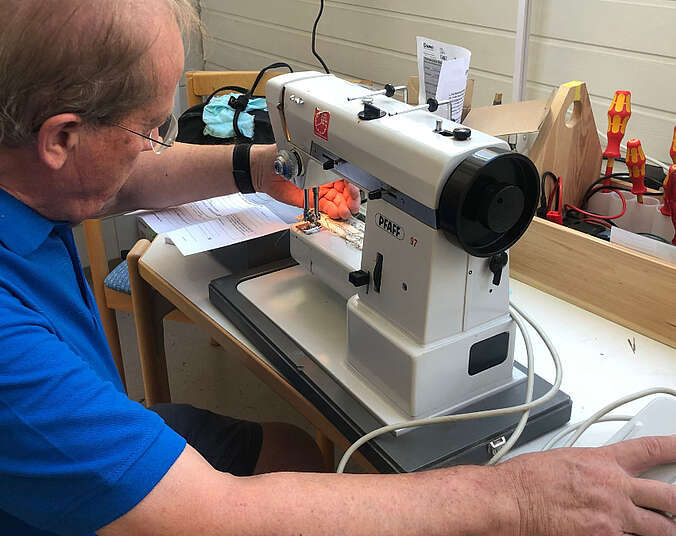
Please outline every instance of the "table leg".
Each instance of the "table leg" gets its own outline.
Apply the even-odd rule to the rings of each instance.
[[[140,240],[132,249],[127,257],[134,310],[134,316],[145,395],[145,402],[148,407],[158,403],[171,401],[164,344],[163,319],[174,307],[167,300],[149,286],[140,276],[138,270],[138,262],[140,258],[150,244],[147,240]]]
[[[317,430],[316,437],[316,441],[320,449],[322,455],[324,467],[326,472],[335,472],[335,454],[334,443],[325,435],[321,432]]]

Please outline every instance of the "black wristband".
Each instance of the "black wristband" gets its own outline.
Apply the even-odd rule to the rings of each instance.
[[[255,193],[255,190],[253,186],[250,167],[250,154],[251,144],[238,144],[234,146],[233,155],[233,174],[236,186],[240,192],[244,194],[249,193]]]

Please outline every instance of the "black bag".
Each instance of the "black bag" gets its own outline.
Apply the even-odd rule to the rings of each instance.
[[[179,129],[177,141],[190,144],[209,145],[244,143],[265,144],[271,144],[275,143],[273,131],[271,126],[268,112],[264,110],[256,110],[241,112],[254,116],[254,135],[251,139],[243,135],[230,138],[222,138],[204,134],[205,123],[202,118],[204,108],[210,102],[213,97],[222,91],[236,91],[244,95],[248,93],[246,89],[236,86],[225,86],[214,91],[205,102],[191,107],[181,114],[178,120]],[[234,116],[237,118],[239,114]]]

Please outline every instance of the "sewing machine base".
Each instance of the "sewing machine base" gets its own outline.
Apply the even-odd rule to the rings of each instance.
[[[348,389],[337,377],[345,374],[339,359],[333,359],[328,351],[308,351],[308,347],[336,348],[339,340],[345,341],[345,300],[300,267],[290,258],[212,281],[209,288],[210,299],[275,367],[293,387],[314,404],[350,442],[383,424],[353,392],[362,380],[355,375]],[[451,465],[484,463],[490,457],[489,444],[496,439],[509,436],[521,415],[517,414],[485,419],[417,428],[399,437],[389,434],[380,437],[363,446],[361,451],[376,468],[383,472],[410,472]],[[572,403],[568,396],[560,392],[550,402],[532,411],[528,424],[519,442],[524,443],[563,425],[569,420]],[[511,387],[462,408],[462,412],[511,406],[523,403],[525,396],[525,382],[518,382]],[[535,396],[540,396],[550,388],[550,384],[536,375]],[[370,407],[377,402],[375,395],[363,392],[361,397]],[[515,374],[523,375],[524,369],[518,362],[515,366]]]

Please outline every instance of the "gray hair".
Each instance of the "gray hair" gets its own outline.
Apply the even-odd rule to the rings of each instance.
[[[148,35],[140,25],[133,23],[135,13],[127,0],[0,0],[0,10],[3,14],[3,28],[0,34],[0,147],[16,148],[33,143],[41,125],[52,116],[63,113],[77,113],[88,124],[109,124],[120,120],[137,110],[154,97],[156,90],[152,66],[148,64],[146,54],[156,36]],[[158,5],[165,4],[171,11],[184,34],[200,27],[199,18],[190,0],[155,0]]]

